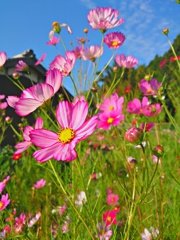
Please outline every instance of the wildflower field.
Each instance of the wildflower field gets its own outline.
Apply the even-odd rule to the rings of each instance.
[[[64,47],[64,55],[57,54],[47,70],[45,82],[33,83],[31,87],[25,89],[21,81],[21,75],[31,76],[28,65],[22,60],[15,66],[13,75],[8,77],[21,92],[21,96],[10,96],[0,95],[0,145],[6,137],[6,128],[11,128],[14,132],[16,142],[15,146],[5,145],[0,147],[0,162],[1,166],[0,175],[0,239],[13,239],[48,240],[52,239],[71,240],[97,239],[104,240],[148,240],[152,239],[171,240],[180,239],[180,143],[179,105],[180,59],[169,37],[169,29],[161,30],[164,37],[169,43],[171,54],[169,70],[172,74],[173,81],[169,81],[167,72],[162,69],[167,64],[167,59],[163,59],[156,67],[161,74],[156,77],[156,71],[142,72],[137,82],[133,78],[133,73],[138,65],[138,56],[128,56],[124,53],[119,54],[118,50],[126,39],[125,35],[119,31],[121,24],[125,24],[118,11],[112,8],[98,7],[89,11],[87,18],[87,28],[83,30],[83,37],[78,39],[78,46],[67,48],[61,30],[64,26],[71,35],[72,30],[68,25],[53,22],[47,45],[57,46],[62,43]],[[88,29],[95,31],[102,36],[102,42],[94,45],[88,45]],[[99,63],[105,53],[104,45],[112,50],[112,56],[103,69],[99,69]],[[6,114],[7,108],[14,108],[14,114],[23,117],[16,130],[13,119]],[[75,93],[72,100],[63,85],[67,78],[72,81]],[[6,50],[0,52],[0,71],[6,73],[3,68],[7,60]],[[29,114],[33,114],[34,123],[31,127],[26,118]],[[44,53],[34,66],[39,66],[46,56]],[[53,106],[53,99],[56,94],[60,98],[57,105]],[[167,104],[168,100],[174,103],[175,109],[174,114],[171,106]],[[131,74],[131,82],[126,81],[127,74]],[[61,88],[64,95],[58,95]]]

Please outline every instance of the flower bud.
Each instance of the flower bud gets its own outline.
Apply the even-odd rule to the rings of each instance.
[[[164,152],[164,149],[162,145],[158,144],[155,148],[154,146],[153,152],[155,156],[159,157],[163,156]]]
[[[54,22],[52,23],[53,29],[53,31],[57,33],[60,33],[61,29],[61,28],[58,22]]]
[[[116,66],[113,67],[113,72],[117,72],[118,71],[118,67]]]
[[[87,34],[88,33],[88,29],[86,28],[84,28],[83,32]]]
[[[140,141],[141,137],[142,137],[143,131],[141,128],[133,127],[132,127],[124,134],[124,138],[129,142],[134,143]]]
[[[19,75],[18,72],[14,72],[12,75],[15,80],[19,79]]]
[[[163,28],[162,34],[167,35],[169,34],[169,30],[170,29],[166,28],[164,30]]]
[[[11,121],[11,118],[8,116],[7,115],[5,119],[6,123],[11,123],[12,119]]]

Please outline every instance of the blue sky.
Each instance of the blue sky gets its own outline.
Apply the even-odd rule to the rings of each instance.
[[[64,52],[60,42],[58,48],[47,45],[49,31],[52,29],[51,25],[54,20],[60,23],[66,23],[71,27],[73,34],[68,34],[66,29],[62,28],[61,35],[66,44],[67,49],[72,50],[72,46],[68,43],[73,42],[73,46],[77,46],[77,37],[86,37],[82,30],[87,27],[89,30],[88,36],[89,40],[88,45],[100,45],[101,39],[101,33],[97,30],[92,30],[87,21],[87,14],[92,8],[99,7],[111,7],[119,11],[121,16],[125,21],[122,25],[106,32],[108,33],[114,31],[122,32],[126,37],[124,44],[117,50],[117,54],[132,55],[138,59],[140,64],[148,64],[154,57],[157,54],[161,56],[169,49],[169,45],[165,36],[161,34],[162,29],[167,27],[171,30],[169,36],[172,42],[180,32],[180,5],[174,3],[170,0],[102,0],[70,0],[66,1],[60,0],[30,0],[32,1],[18,0],[14,1],[10,0],[1,0],[0,29],[1,29],[0,46],[0,51],[5,51],[9,58],[25,51],[29,48],[33,50],[37,58],[41,57],[42,53],[48,54],[43,64],[47,70],[50,63],[58,53],[64,56]],[[104,54],[99,66],[102,68],[112,55],[112,51],[105,47]],[[71,84],[65,78],[64,83],[66,88],[72,92]]]

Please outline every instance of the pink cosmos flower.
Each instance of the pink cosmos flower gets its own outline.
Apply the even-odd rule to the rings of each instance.
[[[70,75],[71,72],[75,64],[76,58],[76,56],[74,52],[72,51],[68,51],[66,52],[66,56],[65,58],[60,55],[56,56],[55,58],[50,65],[50,69],[54,69],[54,68],[59,70],[59,72],[60,70],[63,76],[67,76]]]
[[[112,32],[114,33],[110,33],[106,35],[104,39],[104,43],[108,45],[107,46],[111,49],[116,49],[120,47],[122,45],[126,38],[125,37],[121,32]]]
[[[145,228],[144,231],[144,233],[141,233],[141,239],[144,240],[152,240],[152,234],[148,231],[149,230]]]
[[[20,97],[21,98],[19,98],[15,96],[10,96],[6,99],[9,105],[14,108],[16,113],[21,116],[26,116],[28,115],[42,105],[56,93],[59,89],[61,85],[62,81],[62,75],[60,71],[56,69],[52,69],[47,72],[46,79],[46,83],[37,84],[23,91]]]
[[[4,93],[3,95],[0,95],[0,100],[4,99],[5,97]]]
[[[95,46],[92,46],[88,47],[84,48],[86,49],[82,49],[80,53],[81,53],[81,56],[83,60],[91,60],[93,63],[96,59],[96,58],[100,57],[103,53],[103,47]]]
[[[159,67],[163,67],[165,64],[167,60],[165,59],[159,63]]]
[[[6,109],[8,105],[8,103],[7,102],[3,102],[1,103],[0,104],[0,109]]]
[[[114,110],[109,113],[105,112],[99,114],[98,128],[103,128],[105,130],[109,129],[112,126],[110,125],[116,126],[120,124],[120,120],[121,122],[124,118],[124,115],[118,110]]]
[[[67,101],[60,102],[56,111],[56,117],[61,128],[60,127],[59,133],[52,132],[46,129],[42,129],[32,130],[30,134],[31,141],[37,146],[43,149],[37,151],[33,155],[37,161],[42,162],[46,161],[52,158],[58,160],[67,161],[71,161],[77,158],[77,154],[75,150],[76,144],[85,139],[94,132],[97,122],[97,116],[92,117],[86,121],[86,119],[88,112],[88,104],[84,101],[79,101],[75,104]]]
[[[171,62],[178,60],[180,60],[180,56],[177,56],[177,59],[176,57],[172,57],[168,60]]]
[[[33,186],[37,189],[39,189],[45,186],[46,184],[46,180],[42,179],[38,180]]]
[[[142,79],[138,85],[139,85],[139,88],[140,90],[143,94],[149,96],[147,95],[157,96],[158,94],[159,89],[162,85],[162,83],[157,81],[157,80],[153,78],[154,79],[152,79],[149,81],[148,81],[144,79]]]
[[[1,182],[0,183],[0,194],[1,194],[5,187],[8,180],[9,181],[10,180],[10,176],[8,176]]]
[[[27,72],[28,71],[28,67],[26,63],[24,61],[20,60],[20,62],[19,60],[15,67],[15,71],[18,72]]]
[[[117,94],[118,93],[115,93],[113,94],[108,98],[105,98],[105,99],[101,105],[100,105],[99,109],[105,113],[109,113],[114,110],[119,110],[120,114],[122,111],[124,101],[124,97],[120,97],[120,99]]]
[[[149,106],[149,102],[147,97],[143,97],[142,102],[142,104],[140,100],[136,98],[129,102],[128,103],[127,108],[127,112],[131,113],[132,114],[143,114],[143,110],[148,106]]]
[[[23,152],[29,148],[32,144],[30,137],[29,138],[30,133],[33,129],[33,127],[29,126],[26,126],[24,131],[23,134],[24,141],[16,144],[15,147],[18,150],[14,153],[15,155]],[[43,119],[39,117],[40,118],[37,118],[34,126],[34,129],[41,129],[43,126]]]
[[[113,234],[112,230],[110,230],[110,226],[111,228],[110,224],[109,226],[105,226],[105,224],[98,223],[97,226],[98,231],[98,235],[96,236],[94,236],[100,240],[109,240]]]
[[[117,203],[119,199],[118,195],[116,194],[108,194],[107,199],[107,201],[106,201],[108,205],[113,205],[117,204]]]
[[[43,63],[44,58],[45,60],[46,54],[44,54],[46,53],[42,54],[41,58],[35,63],[35,66],[39,65],[42,61]]]
[[[34,216],[36,217],[34,217],[29,221],[27,225],[28,225],[29,228],[33,226],[39,219],[41,216],[41,212],[39,212]]]
[[[123,54],[118,54],[117,56],[116,54],[115,60],[117,64],[121,67],[126,68],[133,68],[138,64],[138,60],[132,56],[127,56],[127,57]]]
[[[116,216],[116,212],[113,210],[107,210],[103,215],[103,221],[105,222],[106,226],[112,225],[113,224],[117,224]]]
[[[52,39],[45,44],[50,45],[56,46],[57,44],[60,40],[61,39],[55,36],[54,36]]]
[[[124,22],[124,21],[122,18],[118,20],[119,13],[117,10],[110,8],[104,8],[102,7],[98,8],[98,7],[95,9],[93,9],[88,13],[87,18],[91,27],[94,29],[98,29],[102,32],[106,32],[107,29],[113,28],[118,26]]]
[[[143,110],[143,114],[146,116],[150,117],[154,117],[154,116],[159,114],[162,110],[162,108],[160,104],[158,103],[154,104],[152,104],[148,106],[146,106]]]
[[[81,51],[83,50],[83,46],[78,47],[80,46],[76,46],[73,51],[77,59],[80,59],[81,57]]]
[[[10,203],[10,199],[8,199],[8,194],[4,195],[2,195],[0,202],[0,211],[1,211],[6,208],[9,203]]]
[[[23,228],[26,222],[26,215],[22,213],[21,212],[19,219],[17,216],[15,219],[15,223],[13,227],[13,228],[16,233],[16,234],[20,234],[23,230]]]
[[[5,52],[0,52],[0,68],[5,64],[7,57]]]

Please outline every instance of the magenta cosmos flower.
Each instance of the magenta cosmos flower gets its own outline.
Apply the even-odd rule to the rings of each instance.
[[[42,179],[38,180],[33,186],[37,189],[39,189],[45,186],[46,184],[46,180]]]
[[[143,110],[148,106],[149,106],[149,102],[147,97],[143,97],[142,102],[142,104],[140,100],[136,98],[129,102],[128,103],[127,108],[127,112],[131,113],[132,114],[143,114]]]
[[[162,108],[160,104],[158,103],[154,104],[150,104],[147,97],[143,97],[142,102],[138,99],[136,98],[128,103],[127,109],[127,113],[128,112],[132,114],[142,114],[149,117],[152,117],[159,114],[162,110]]]
[[[107,200],[108,201],[106,201],[108,205],[113,205],[117,204],[117,203],[119,199],[118,195],[116,194],[114,194],[110,193],[109,195],[108,193]]]
[[[0,52],[0,68],[5,64],[7,57],[5,52]]]
[[[76,60],[76,56],[74,52],[72,51],[67,51],[66,53],[66,57],[64,58],[63,56],[59,55],[55,57],[55,58],[50,65],[50,69],[55,69],[53,68],[60,70],[63,76],[67,76],[70,75],[71,72],[75,64]]]
[[[18,72],[27,72],[28,70],[28,66],[24,61],[20,60],[16,65],[15,67],[15,71]]]
[[[10,176],[8,176],[1,182],[0,183],[0,194],[1,194],[5,187],[7,182],[10,180]]]
[[[99,109],[104,112],[109,113],[114,110],[119,110],[120,114],[122,111],[124,101],[124,97],[120,97],[120,99],[117,94],[118,93],[115,93],[113,94],[108,98],[105,98],[105,99],[101,105],[100,105]]]
[[[97,116],[92,117],[86,121],[86,119],[88,112],[88,104],[84,101],[79,101],[75,104],[67,101],[63,101],[59,103],[56,112],[56,117],[61,128],[58,133],[57,133],[44,129],[31,130],[30,137],[34,145],[42,149],[35,151],[33,155],[38,162],[44,162],[53,158],[56,160],[71,161],[77,158],[77,154],[75,148],[76,144],[85,139],[94,132],[97,122]]]
[[[47,45],[55,45],[53,46],[57,45],[57,44],[60,40],[61,39],[55,36],[54,35],[54,31],[51,31],[49,34],[49,40],[51,41],[47,42]]]
[[[123,54],[118,54],[117,56],[116,54],[115,60],[117,64],[121,67],[126,68],[132,68],[134,67],[138,64],[138,60],[132,56],[127,56],[127,57]]]
[[[100,57],[103,53],[103,47],[95,46],[92,46],[88,47],[84,48],[86,49],[82,49],[80,53],[81,53],[81,56],[83,60],[90,60],[94,62],[96,59],[96,58]]]
[[[138,85],[139,85],[139,88],[141,92],[145,95],[149,95],[156,96],[158,95],[158,92],[160,88],[162,85],[162,83],[157,81],[157,80],[153,78],[154,79],[152,79],[149,81],[148,81],[144,79],[142,79]]]
[[[118,20],[119,13],[117,10],[110,8],[104,8],[102,7],[98,8],[98,7],[95,9],[93,9],[88,13],[87,18],[91,27],[94,29],[98,29],[102,32],[104,33],[108,29],[116,27],[123,23],[124,21],[122,18]]]
[[[23,152],[29,148],[32,144],[30,137],[29,138],[30,133],[33,129],[34,128],[30,126],[26,126],[24,130],[23,135],[24,141],[22,142],[17,143],[15,146],[15,148],[18,150],[13,154],[19,154]],[[43,126],[43,119],[39,117],[38,119],[37,117],[35,124],[34,129],[41,129]]]
[[[124,115],[118,110],[114,110],[110,112],[109,113],[105,112],[99,114],[98,128],[101,128],[105,130],[109,129],[112,125],[115,126],[119,125],[122,120],[124,119]]]
[[[114,33],[110,33],[105,36],[104,43],[111,49],[116,49],[120,47],[122,45],[126,38],[125,37],[121,32],[112,32]]]
[[[15,96],[9,96],[7,99],[8,105],[14,108],[15,108],[15,112],[19,115],[22,116],[26,116],[35,110],[42,105],[56,93],[59,89],[61,85],[62,81],[62,75],[60,71],[56,69],[52,69],[54,70],[49,70],[46,75],[46,83],[37,84],[23,91],[20,97],[21,98],[19,98]]]
[[[4,195],[2,195],[0,202],[0,211],[1,211],[6,208],[6,206],[10,203],[10,199],[8,199],[8,194]]]
[[[5,97],[5,95],[0,95],[0,109],[4,109],[7,108],[8,104],[7,102],[1,102],[1,99],[2,101]]]
[[[117,220],[116,217],[117,217],[116,213],[117,215],[116,211],[112,210],[107,210],[103,215],[103,221],[105,222],[106,226],[112,225],[113,224],[117,224]]]

